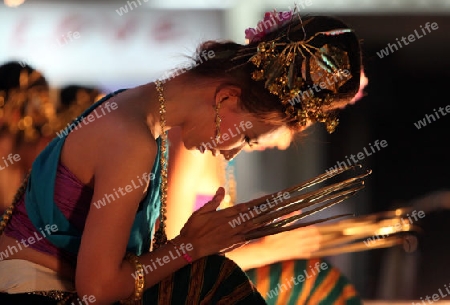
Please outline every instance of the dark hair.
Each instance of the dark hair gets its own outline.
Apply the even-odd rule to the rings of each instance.
[[[19,89],[25,85],[20,83],[20,77],[22,72],[25,71],[29,74],[36,73],[36,77],[32,79],[24,86],[28,89],[39,87],[48,90],[49,88],[49,84],[45,77],[39,71],[27,64],[21,62],[15,61],[10,61],[0,65],[0,91],[5,91],[7,100],[10,90]]]
[[[71,84],[65,86],[61,88],[59,94],[59,98],[58,113],[62,112],[70,108],[72,105],[77,104],[86,108],[96,102],[99,95],[101,94],[101,90],[95,87],[86,86],[75,84]]]
[[[49,99],[49,93],[50,87],[48,82],[41,72],[22,62],[14,61],[10,61],[0,65],[0,102],[1,106],[0,127],[0,132],[12,132],[17,135],[16,145],[20,144],[24,141],[32,141],[48,133],[49,128],[48,123],[48,119],[45,113],[47,107],[53,106]],[[21,120],[27,116],[32,117],[32,125],[25,128],[18,126],[23,126]],[[12,118],[10,111],[14,113]]]
[[[54,123],[54,129],[59,130],[63,129],[75,119],[82,114],[82,112],[96,102],[102,94],[102,92],[99,88],[86,86],[77,84],[70,84],[61,88],[59,92],[59,101],[56,113],[56,119]]]
[[[323,32],[337,29],[348,28],[348,26],[340,20],[332,17],[320,16],[309,16],[301,18],[295,13],[290,22],[282,27],[264,36],[261,41],[251,43],[247,45],[243,45],[228,41],[223,42],[215,41],[207,41],[200,45],[194,58],[196,67],[190,72],[196,76],[202,77],[224,79],[224,82],[240,87],[242,91],[241,96],[241,107],[254,114],[263,121],[276,125],[285,124],[294,132],[298,130],[298,121],[290,121],[285,113],[287,107],[282,105],[280,99],[265,88],[265,81],[254,81],[251,76],[256,67],[248,60],[256,53],[256,49],[259,43],[278,39],[278,42],[299,41],[307,39],[318,32]],[[353,32],[336,35],[319,35],[311,41],[310,45],[319,48],[326,44],[340,49],[347,52],[349,59],[351,78],[343,85],[339,89],[338,93],[334,93],[329,90],[322,90],[314,96],[323,97],[328,93],[334,101],[349,100],[357,94],[360,85],[361,63],[361,53],[359,40]],[[205,61],[201,56],[209,51],[213,51],[215,56]],[[296,103],[293,107],[300,108],[302,104]],[[305,82],[304,88],[313,83]],[[246,56],[235,56],[239,54],[249,54]]]

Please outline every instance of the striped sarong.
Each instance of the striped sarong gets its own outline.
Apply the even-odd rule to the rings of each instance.
[[[318,258],[306,260],[292,260],[280,262],[258,268],[252,269],[246,272],[258,290],[265,299],[268,305],[362,305],[362,302],[353,286],[349,282],[346,277],[342,275],[340,271],[327,262]]]
[[[212,255],[196,261],[192,264],[188,265],[174,273],[163,281],[144,292],[144,304],[173,305],[207,305],[211,304],[224,305],[229,305],[233,304],[242,305],[266,305],[264,298],[260,295],[243,270],[232,261],[223,256],[217,255]]]

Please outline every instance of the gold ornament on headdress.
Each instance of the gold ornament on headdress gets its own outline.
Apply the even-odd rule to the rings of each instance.
[[[89,107],[93,104],[100,99],[105,96],[103,93],[95,93],[98,91],[94,89],[94,93],[90,93],[85,89],[81,88],[77,90],[76,95],[73,102],[69,105],[64,107],[62,105],[60,111],[58,111],[54,121],[52,121],[52,126],[54,131],[57,132],[67,127],[73,120],[79,116]]]
[[[333,99],[330,94],[322,94],[323,97],[315,96],[312,87],[330,91],[336,94],[341,86],[351,78],[349,58],[347,52],[331,45],[325,44],[319,48],[309,43],[319,36],[336,36],[351,32],[351,29],[345,28],[322,32],[318,32],[309,38],[298,41],[289,41],[289,31],[284,35],[273,40],[259,43],[256,49],[256,53],[248,60],[257,68],[252,74],[252,80],[265,82],[265,87],[271,93],[278,96],[286,108],[285,112],[289,119],[297,122],[301,126],[305,126],[310,122],[325,122],[328,133],[332,133],[338,124],[338,120],[335,114],[328,112],[324,108],[332,103]],[[287,36],[288,42],[280,42],[280,38]],[[293,107],[297,103],[301,103],[301,107]],[[246,55],[240,54],[236,59]]]
[[[53,131],[49,122],[54,119],[55,111],[49,96],[48,89],[44,86],[35,85],[36,82],[42,78],[42,75],[37,71],[28,72],[25,68],[20,72],[19,87],[11,89],[8,92],[0,91],[0,125],[7,128],[9,132],[15,134],[23,132],[25,142],[33,142],[41,136],[51,136]]]

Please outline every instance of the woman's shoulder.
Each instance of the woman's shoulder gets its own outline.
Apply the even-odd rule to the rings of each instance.
[[[134,119],[121,111],[115,111],[110,113],[104,114],[97,107],[97,112],[90,113],[96,118],[87,124],[81,123],[82,127],[77,130],[72,131],[65,142],[61,156],[61,161],[79,177],[81,181],[86,182],[92,181],[94,174],[94,170],[106,162],[118,165],[136,163],[145,168],[152,164],[157,154],[158,146],[156,141],[150,130],[143,120]],[[115,99],[111,99],[112,104]]]
[[[157,153],[157,143],[149,128],[144,124],[146,123],[117,115],[110,118],[100,125],[98,132],[93,137],[94,145],[98,146],[97,151],[111,151],[115,152],[126,151],[127,155],[132,155],[136,156],[136,153],[142,152],[144,155],[152,152]]]

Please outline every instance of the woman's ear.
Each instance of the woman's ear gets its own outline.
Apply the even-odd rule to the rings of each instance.
[[[218,87],[216,91],[216,103],[218,99],[218,101],[222,101],[231,97],[240,97],[241,93],[241,89],[239,87],[232,85],[222,85]]]
[[[225,106],[226,106],[233,109],[237,109],[239,105],[239,99],[241,95],[241,90],[239,87],[231,85],[225,85],[218,89],[216,93],[216,97],[215,102],[217,106],[219,103],[221,108]]]

